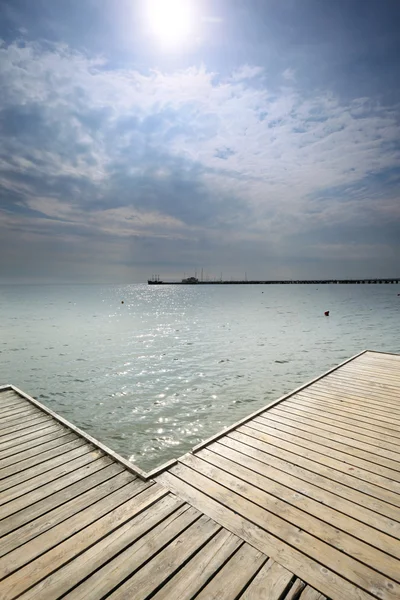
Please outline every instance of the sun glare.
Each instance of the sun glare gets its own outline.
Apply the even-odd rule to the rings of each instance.
[[[146,16],[151,33],[161,44],[169,46],[177,46],[188,40],[193,35],[195,18],[193,4],[192,0],[145,0]]]

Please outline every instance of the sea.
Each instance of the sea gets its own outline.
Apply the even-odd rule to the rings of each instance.
[[[149,470],[188,451],[198,443],[364,349],[400,352],[400,285],[262,285],[152,286],[137,284],[129,285],[0,285],[0,385],[12,383],[142,468]]]

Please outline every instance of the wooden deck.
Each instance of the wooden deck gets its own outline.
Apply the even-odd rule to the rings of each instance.
[[[367,351],[195,448],[192,452],[147,474],[18,390],[10,386],[0,389],[0,599],[86,599],[91,598],[236,600],[400,600],[400,356]]]

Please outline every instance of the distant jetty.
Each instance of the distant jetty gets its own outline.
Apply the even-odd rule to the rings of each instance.
[[[202,281],[194,277],[185,278],[179,281],[174,281],[160,280],[158,276],[148,280],[148,285],[299,285],[348,284],[400,284],[400,278],[384,278],[362,279],[322,279],[302,280],[298,279],[288,280],[209,280]]]

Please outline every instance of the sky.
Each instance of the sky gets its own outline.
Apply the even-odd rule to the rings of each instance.
[[[141,282],[155,274],[171,279],[203,272],[211,277],[256,278],[399,277],[400,269],[400,2],[392,0],[177,0],[0,0],[0,283]]]

